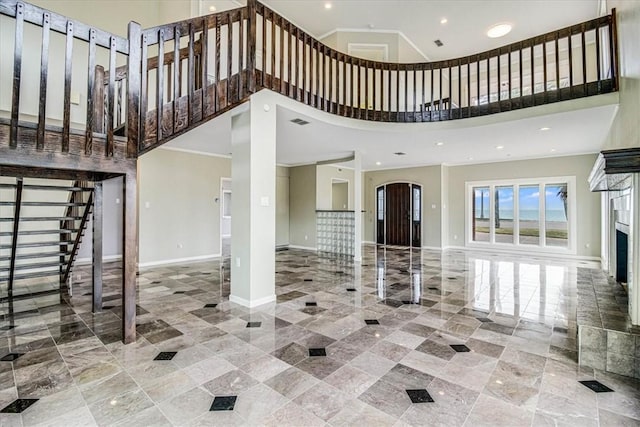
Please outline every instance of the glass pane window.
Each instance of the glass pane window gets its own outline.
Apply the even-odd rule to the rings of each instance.
[[[519,187],[518,211],[519,209],[519,243],[529,245],[540,245],[540,240],[539,236],[540,230],[540,226],[539,222],[540,216],[540,196],[539,185],[523,185]]]
[[[413,186],[413,221],[420,221],[421,215],[421,188],[418,186]]]
[[[495,235],[495,242],[500,243],[514,243],[514,191],[513,186],[499,186],[495,188],[494,202],[495,204],[494,213]]]
[[[384,187],[377,189],[377,219],[381,221],[382,220],[384,220],[384,198],[385,194]]]
[[[473,218],[472,231],[472,241],[488,242],[490,229],[489,225],[490,215],[490,187],[474,187],[472,193]]]
[[[549,184],[545,185],[545,242],[546,246],[559,247],[568,247],[568,214],[567,209],[568,191],[568,187],[565,182],[560,184]]]

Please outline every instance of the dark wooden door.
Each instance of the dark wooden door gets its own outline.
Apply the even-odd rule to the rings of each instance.
[[[411,185],[407,183],[397,183],[386,185],[386,244],[390,245],[411,246]]]

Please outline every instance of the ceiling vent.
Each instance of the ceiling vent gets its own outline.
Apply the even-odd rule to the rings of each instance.
[[[302,126],[305,125],[309,124],[309,122],[299,118],[294,118],[296,119],[292,119],[291,122]]]
[[[444,45],[443,42],[439,39],[435,40],[434,41],[435,45],[438,47],[442,47]]]
[[[393,155],[402,156],[407,154],[403,152],[396,152],[392,154],[395,154]]]

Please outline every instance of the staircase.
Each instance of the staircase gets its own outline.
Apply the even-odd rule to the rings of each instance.
[[[93,189],[87,182],[79,181],[71,182],[67,181],[20,178],[0,178],[0,249],[0,301],[13,297],[25,296],[64,288],[76,257],[93,203]]]

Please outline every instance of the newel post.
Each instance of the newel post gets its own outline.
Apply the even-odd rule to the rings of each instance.
[[[141,47],[142,29],[139,23],[131,21],[128,26],[129,53],[128,58],[127,89],[127,158],[137,158],[139,147],[141,141],[140,134],[140,104],[141,82]]]
[[[257,0],[247,0],[248,16],[248,29],[247,52],[247,70],[249,74],[249,93],[255,93],[256,89],[256,50],[257,42],[256,38],[257,12]]]

